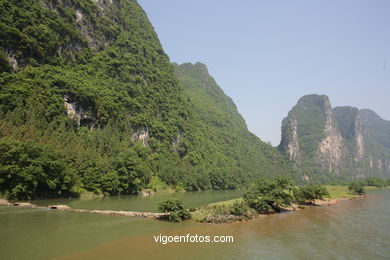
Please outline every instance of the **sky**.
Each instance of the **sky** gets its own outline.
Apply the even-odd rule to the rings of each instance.
[[[390,1],[386,0],[214,0],[162,0],[139,0],[152,23],[166,52],[172,61],[180,64],[186,62],[201,62],[207,65],[209,72],[226,94],[234,100],[239,111],[246,120],[249,130],[265,141],[269,141],[274,145],[279,145],[281,132],[281,121],[304,94],[327,94],[333,107],[349,105],[359,108],[370,108],[386,120],[390,120]]]

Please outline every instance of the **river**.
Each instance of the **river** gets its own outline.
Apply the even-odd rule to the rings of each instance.
[[[390,189],[370,191],[364,199],[342,201],[335,205],[318,207],[310,207],[296,212],[264,216],[250,221],[228,224],[202,224],[189,221],[181,223],[170,223],[162,221],[138,218],[98,215],[85,213],[63,212],[59,211],[10,207],[0,207],[0,259],[183,259],[341,259],[389,259],[390,253]],[[105,199],[38,201],[41,205],[57,202],[66,203],[75,208],[106,209],[149,210],[154,211],[161,199],[171,196],[180,197],[189,208],[221,200],[234,198],[241,195],[241,191],[223,192],[207,192],[164,194],[148,198],[129,196]],[[172,235],[233,236],[234,243],[169,243],[165,245],[155,242],[154,237],[160,235]]]

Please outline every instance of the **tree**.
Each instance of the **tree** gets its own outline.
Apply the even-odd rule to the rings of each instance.
[[[230,210],[230,214],[237,216],[241,216],[245,215],[248,211],[248,206],[245,202],[241,201],[237,201],[231,206]]]
[[[73,187],[76,183],[76,179],[75,174],[66,167],[67,164],[61,155],[47,147],[33,142],[20,142],[12,139],[4,138],[0,140],[0,190],[2,194],[10,199],[30,199],[40,197],[69,195]]]
[[[328,196],[330,195],[325,186],[313,184],[308,184],[310,185],[301,186],[296,190],[294,192],[295,200],[300,203],[304,202],[308,202],[312,203],[317,199],[323,199]]]
[[[261,179],[255,182],[247,193],[244,194],[244,200],[248,205],[250,207],[254,209],[259,213],[265,213],[280,212],[282,206],[289,206],[293,201],[293,196],[294,182],[290,178],[286,177],[278,177],[274,179]]]
[[[166,218],[170,221],[176,222],[180,222],[183,220],[190,219],[190,214],[187,209],[185,209],[181,200],[175,199],[168,199],[159,203],[159,212],[161,212],[166,213],[164,212],[171,213]]]
[[[365,194],[364,185],[363,183],[357,182],[352,182],[348,187],[348,189],[351,193],[360,195]]]

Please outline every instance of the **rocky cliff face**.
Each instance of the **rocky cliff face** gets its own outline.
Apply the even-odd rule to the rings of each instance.
[[[311,95],[302,97],[284,120],[282,124],[282,140],[279,147],[283,152],[287,153],[290,159],[295,162],[297,166],[314,161],[318,163],[324,171],[339,173],[341,167],[343,154],[344,145],[340,133],[336,127],[332,109],[328,97],[317,95]]]
[[[282,150],[284,150],[288,155],[289,159],[297,164],[300,164],[301,160],[300,149],[298,139],[297,126],[297,122],[296,118],[292,117],[288,117],[283,121],[283,125],[282,129],[289,135],[287,138],[287,136],[283,139],[281,144],[282,146]]]
[[[334,176],[345,178],[363,178],[369,176],[390,176],[390,171],[388,167],[390,159],[390,151],[387,136],[390,132],[389,122],[382,119],[373,112],[350,107],[337,107],[333,109],[327,96],[309,95],[301,98],[298,103],[289,113],[282,123],[282,139],[279,149],[283,152],[302,169],[324,174],[329,173]]]
[[[325,125],[323,131],[324,136],[318,147],[316,156],[315,160],[319,162],[324,170],[331,172],[339,173],[341,168],[342,160],[344,153],[344,144],[341,135],[336,126],[331,105],[328,99],[324,99],[325,114],[326,120]]]

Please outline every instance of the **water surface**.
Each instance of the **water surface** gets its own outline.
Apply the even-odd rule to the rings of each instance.
[[[390,253],[390,190],[371,191],[366,198],[344,201],[335,205],[320,207],[312,207],[292,213],[271,215],[245,222],[229,224],[201,224],[188,221],[180,224],[137,218],[105,216],[91,214],[1,207],[0,212],[0,259],[48,259],[52,258],[67,259],[235,259],[389,259]],[[154,242],[153,235],[170,235],[234,235],[234,244],[174,244],[162,245]],[[187,197],[187,202],[192,200]]]
[[[46,206],[52,204],[66,204],[73,208],[85,209],[114,210],[124,210],[137,211],[158,212],[158,204],[163,200],[170,198],[176,198],[182,200],[186,207],[196,207],[209,204],[215,202],[237,198],[242,196],[245,191],[241,190],[233,190],[229,191],[211,191],[189,192],[158,192],[146,197],[130,195],[126,196],[114,196],[103,198],[75,199],[38,200],[33,202],[34,204]]]

